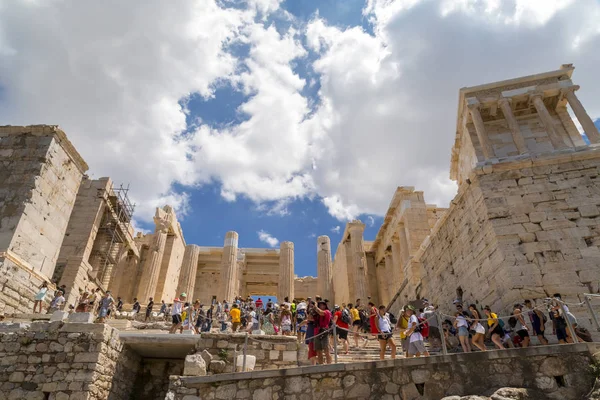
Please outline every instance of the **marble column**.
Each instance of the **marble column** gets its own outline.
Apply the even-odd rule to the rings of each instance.
[[[221,263],[221,272],[219,280],[219,290],[217,296],[217,300],[220,301],[226,300],[231,303],[236,295],[235,291],[237,286],[236,282],[237,276],[237,265],[238,233],[234,231],[226,232]]]
[[[468,108],[472,119],[483,154],[484,158],[487,159],[493,158],[495,154],[487,136],[484,123],[479,110],[479,103],[467,103]]]
[[[167,239],[167,233],[160,231],[154,233],[148,250],[146,260],[145,258],[140,281],[135,298],[136,296],[140,302],[147,301],[149,297],[153,297],[155,292],[158,281],[161,265]]]
[[[513,140],[519,154],[524,154],[528,153],[528,150],[525,141],[521,132],[520,127],[513,113],[511,104],[512,100],[507,98],[501,98],[498,102],[501,108],[507,122],[509,128],[511,132]]]
[[[293,242],[286,241],[280,244],[279,273],[278,295],[277,299],[279,303],[283,302],[285,297],[288,297],[290,301],[294,298],[294,246]]]
[[[391,240],[391,263],[392,278],[389,283],[390,287],[391,287],[390,291],[391,297],[393,294],[401,285],[404,279],[404,263],[402,257],[402,251],[401,247],[400,238],[394,235]]]
[[[348,291],[349,301],[354,303],[357,298],[355,291],[355,272],[353,266],[353,254],[349,234],[347,238],[343,239],[344,254],[343,261],[346,267],[346,273],[348,285]]]
[[[194,291],[198,264],[199,252],[199,246],[192,244],[185,246],[185,249],[180,272],[177,290],[176,291],[177,295],[184,292],[188,295],[188,299],[192,299]]]
[[[318,287],[317,291],[322,297],[331,301],[334,301],[333,285],[332,264],[330,240],[329,236],[319,236],[317,239],[317,267]]]
[[[361,299],[361,302],[365,303],[368,295],[368,288],[366,256],[365,257],[363,235],[365,224],[358,220],[356,220],[349,223],[350,240],[350,244],[352,255],[352,268],[354,272],[354,297]]]
[[[563,139],[555,128],[553,119],[546,107],[543,101],[543,93],[535,93],[531,95],[531,100],[538,113],[543,124],[546,130],[553,147],[555,150],[568,148]]]
[[[600,134],[598,129],[578,98],[575,94],[575,91],[579,89],[578,84],[561,90],[561,92],[567,100],[576,117],[582,126],[586,135],[591,143],[600,143]]]

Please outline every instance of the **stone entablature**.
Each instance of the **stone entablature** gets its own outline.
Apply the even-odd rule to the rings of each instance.
[[[489,392],[492,388],[509,387],[521,387],[537,389],[552,399],[575,400],[588,393],[593,386],[594,378],[589,368],[593,361],[593,356],[598,350],[598,345],[592,343],[568,345],[538,347],[500,351],[372,362],[283,369],[275,371],[262,371],[199,377],[172,377],[169,392],[170,400],[200,399],[266,399],[283,398],[291,400],[318,399],[372,399],[376,400],[411,399],[440,399],[446,396]],[[559,377],[564,386],[558,386]]]

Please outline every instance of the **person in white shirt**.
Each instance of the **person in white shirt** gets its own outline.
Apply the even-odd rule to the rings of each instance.
[[[405,311],[409,317],[408,328],[405,333],[409,338],[409,342],[408,357],[419,357],[421,354],[425,356],[429,356],[429,352],[426,350],[423,337],[420,332],[419,322],[417,317],[415,314],[415,308],[409,304],[405,309]]]
[[[170,334],[174,334],[182,325],[182,319],[181,315],[182,311],[182,307],[186,300],[186,294],[181,292],[180,298],[175,298],[173,303],[172,310],[172,326],[169,332]]]
[[[247,331],[248,333],[252,333],[252,332],[260,329],[259,324],[259,322],[257,314],[253,307],[250,307],[250,311],[248,315],[248,327]]]
[[[471,349],[469,339],[469,331],[468,326],[469,326],[468,322],[466,318],[462,313],[456,311],[455,316],[454,326],[458,331],[458,335],[462,348],[464,352],[471,352]]]
[[[386,311],[386,307],[384,305],[380,305],[378,309],[379,314],[377,315],[378,321],[377,325],[378,333],[378,338],[380,346],[380,360],[383,360],[385,357],[385,352],[388,345],[390,346],[391,352],[391,358],[394,359],[396,358],[396,347],[395,343],[393,339],[393,331],[392,324]]]

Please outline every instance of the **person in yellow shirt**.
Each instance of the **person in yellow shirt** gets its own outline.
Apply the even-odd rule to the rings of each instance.
[[[408,324],[409,318],[406,314],[404,308],[402,308],[398,321],[396,325],[396,329],[399,329],[400,336],[402,349],[405,353],[405,355],[408,359],[409,337],[404,333],[408,328]]]
[[[353,335],[355,346],[355,347],[359,347],[358,346],[359,331],[361,326],[362,325],[358,308],[352,304],[348,304],[348,308],[350,309],[350,314],[352,322],[352,328],[351,328],[354,333]]]
[[[232,325],[232,331],[235,333],[241,324],[241,312],[237,304],[234,303],[230,312],[230,314]]]

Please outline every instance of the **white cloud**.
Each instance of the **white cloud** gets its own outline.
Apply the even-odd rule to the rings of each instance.
[[[371,216],[367,216],[367,223],[369,227],[373,227],[375,223],[375,219]]]
[[[290,200],[317,195],[335,218],[345,222],[362,214],[383,215],[396,186],[410,185],[424,191],[427,202],[446,206],[457,188],[447,177],[453,139],[458,88],[553,69],[570,61],[577,66],[573,79],[583,87],[578,95],[592,117],[600,117],[600,80],[596,79],[600,64],[600,4],[593,0],[462,0],[458,2],[425,0],[367,0],[363,13],[375,25],[373,36],[359,27],[337,28],[320,19],[282,31],[261,23],[270,13],[281,13],[282,0],[245,0],[246,9],[227,9],[217,0],[160,2],[80,1],[21,2],[0,0],[0,84],[2,92],[0,119],[9,124],[59,123],[90,165],[93,176],[111,176],[115,182],[130,182],[139,217],[150,219],[155,205],[169,201],[185,214],[190,195],[174,191],[174,182],[187,189],[210,182],[222,183],[221,196],[229,202],[243,196],[255,202],[262,211],[285,216]],[[186,127],[185,99],[195,92],[210,98],[217,83],[229,82],[249,97],[237,110],[248,118],[241,124],[214,128],[197,121],[193,127]],[[293,68],[298,63],[309,63],[308,50],[318,53],[312,66],[317,74],[306,83]],[[305,87],[320,84],[318,107],[311,114],[311,101],[302,95]],[[244,43],[250,47],[248,58],[237,59],[226,50],[231,43]]]
[[[454,139],[458,89],[463,87],[557,69],[563,63],[575,63],[574,81],[583,87],[578,94],[589,113],[596,118],[600,117],[600,81],[595,77],[600,66],[600,32],[597,22],[600,15],[600,4],[594,0],[568,1],[475,1],[444,2],[409,0],[368,0],[364,13],[374,24],[374,36],[357,27],[344,29],[330,26],[324,20],[316,19],[307,26],[307,46],[321,54],[313,66],[320,76],[320,106],[312,120],[321,130],[313,145],[321,151],[315,157],[314,185],[331,214],[340,220],[347,220],[361,214],[383,215],[396,186],[407,185],[424,191],[427,202],[446,207],[456,191],[456,185],[448,179],[450,152]]]
[[[331,227],[331,232],[338,234],[341,232],[341,228],[338,224],[338,226],[336,226],[332,228]]]
[[[279,244],[279,240],[271,235],[267,232],[263,230],[261,230],[257,232],[260,241],[265,243],[271,247],[275,247]]]
[[[316,233],[312,233],[307,237],[312,238],[316,238],[317,236],[317,234]]]

